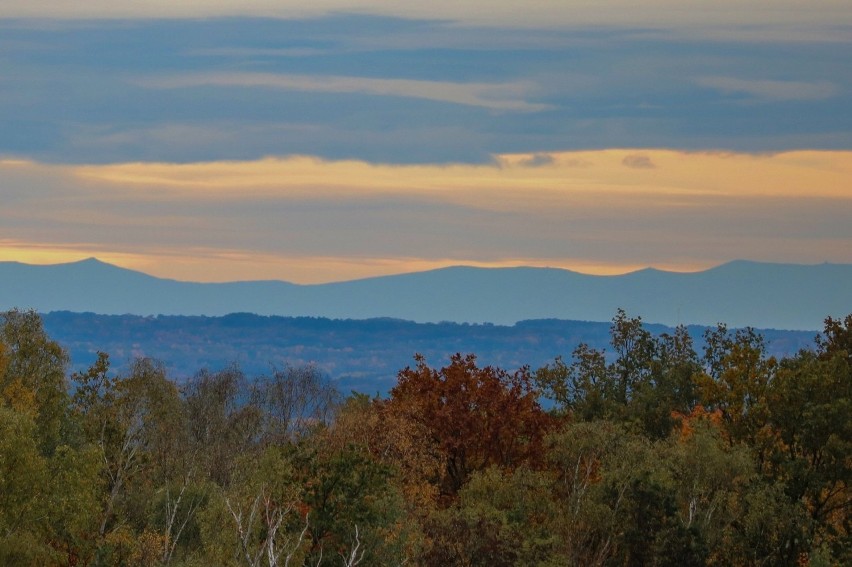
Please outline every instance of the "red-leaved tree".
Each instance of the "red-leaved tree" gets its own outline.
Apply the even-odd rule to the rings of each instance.
[[[435,479],[444,500],[452,500],[472,472],[492,466],[513,469],[522,464],[535,465],[542,459],[542,442],[552,420],[538,404],[538,394],[526,367],[512,373],[494,367],[477,367],[475,355],[453,355],[449,365],[438,370],[429,367],[422,356],[416,356],[416,368],[406,368],[399,373],[397,386],[392,389],[387,405],[388,411],[422,424],[442,454],[445,464],[441,478]]]

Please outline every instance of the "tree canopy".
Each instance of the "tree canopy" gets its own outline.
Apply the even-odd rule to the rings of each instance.
[[[182,566],[385,565],[628,565],[852,565],[850,522],[852,466],[852,316],[827,319],[814,349],[779,358],[767,355],[765,341],[755,330],[716,327],[695,339],[682,327],[658,336],[620,309],[612,320],[608,350],[579,345],[571,355],[535,370],[480,366],[474,354],[456,354],[436,368],[418,354],[386,398],[340,394],[329,379],[312,366],[273,368],[266,376],[245,376],[237,366],[199,371],[190,381],[174,382],[161,362],[139,358],[124,372],[113,371],[108,355],[100,354],[88,370],[68,374],[68,354],[46,334],[37,313],[12,311],[0,315],[0,565]]]

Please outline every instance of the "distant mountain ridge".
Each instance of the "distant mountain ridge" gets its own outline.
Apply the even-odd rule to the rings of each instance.
[[[511,326],[487,324],[417,323],[395,319],[335,320],[312,317],[285,317],[236,314],[219,317],[193,316],[173,316],[99,315],[88,313],[51,312],[42,316],[47,333],[70,353],[73,371],[85,371],[96,360],[98,351],[109,354],[113,369],[124,373],[137,357],[151,357],[162,361],[173,379],[185,380],[201,369],[218,370],[236,364],[249,378],[268,374],[273,367],[313,365],[334,380],[342,393],[354,390],[371,394],[388,391],[394,385],[398,370],[414,364],[413,357],[418,352],[432,365],[441,366],[455,353],[475,353],[481,365],[495,365],[510,371],[528,364],[532,370],[553,362],[558,355],[570,360],[572,352],[581,342],[612,355],[610,322],[582,322],[551,319],[519,322]],[[811,331],[759,330],[766,342],[767,354],[780,357],[793,355],[801,349],[813,347],[815,333]],[[695,351],[702,353],[704,327],[690,326],[688,330],[695,341]],[[644,328],[656,336],[673,332],[673,328],[648,323]]]
[[[492,268],[452,267],[422,272],[316,285],[301,285],[279,281],[256,281],[225,283],[196,283],[164,279],[90,259],[66,264],[44,265],[0,262],[0,308],[32,308],[42,312],[59,311],[147,315],[220,315],[241,312],[265,315],[325,317],[335,319],[362,319],[388,317],[420,322],[446,321],[510,325],[523,320],[548,318],[607,322],[619,306],[649,322],[671,325],[684,324],[711,325],[722,321],[733,327],[746,326],[784,329],[819,330],[826,315],[838,317],[852,312],[852,264],[797,265],[734,261],[702,272],[682,273],[648,269],[617,276],[593,276],[555,268]]]

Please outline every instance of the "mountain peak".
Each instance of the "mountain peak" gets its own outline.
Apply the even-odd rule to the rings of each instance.
[[[75,262],[71,262],[71,264],[81,265],[85,266],[86,265],[111,265],[106,262],[102,261],[95,257],[90,257]]]

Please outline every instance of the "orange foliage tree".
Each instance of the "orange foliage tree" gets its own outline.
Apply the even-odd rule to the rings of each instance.
[[[542,442],[552,420],[538,404],[538,394],[526,367],[512,373],[494,367],[477,367],[475,355],[453,355],[449,365],[438,370],[429,367],[422,355],[415,356],[416,366],[402,370],[387,402],[388,411],[421,424],[442,454],[445,466],[437,483],[443,498],[451,501],[473,472],[494,466],[512,469],[522,464],[535,465],[542,459]]]

